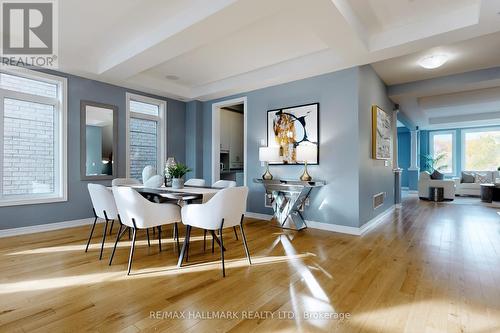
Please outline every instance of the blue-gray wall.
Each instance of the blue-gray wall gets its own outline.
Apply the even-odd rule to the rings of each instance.
[[[66,77],[68,81],[68,153],[67,157],[68,165],[68,201],[59,203],[0,207],[0,229],[4,229],[21,227],[86,218],[92,216],[92,209],[87,190],[88,181],[80,181],[80,100],[89,100],[118,106],[118,149],[117,160],[119,177],[124,177],[126,168],[125,161],[126,157],[125,146],[126,91],[160,99],[167,101],[167,150],[168,156],[175,156],[177,160],[184,162],[186,153],[185,139],[186,135],[186,119],[185,115],[186,103],[175,100],[143,93],[120,87],[67,74],[53,71],[44,71],[51,74]],[[110,184],[110,181],[103,181],[102,184]]]
[[[372,159],[372,116],[371,109],[372,105],[377,105],[392,117],[394,106],[387,96],[387,88],[370,65],[359,67],[359,77],[358,81],[359,87],[359,115],[358,119],[359,127],[359,207],[359,214],[360,226],[364,224],[394,205],[394,175],[391,162],[386,166],[386,161]],[[385,200],[383,205],[374,210],[373,207],[373,196],[382,192],[386,195]]]
[[[193,170],[186,175],[186,179],[195,178],[203,178],[203,159],[204,155],[203,150],[203,118],[202,114],[203,110],[203,104],[199,101],[192,101],[187,103],[186,108],[186,130],[185,134],[186,140],[186,164]]]
[[[316,102],[320,102],[319,121],[320,155],[320,164],[309,168],[310,173],[314,178],[325,180],[328,185],[313,192],[311,198],[311,206],[306,209],[305,218],[314,221],[347,226],[358,227],[393,203],[392,175],[391,168],[383,167],[383,162],[371,160],[371,104],[378,104],[386,110],[391,111],[393,107],[386,97],[386,87],[369,66],[366,68],[353,68],[232,96],[203,103],[203,177],[211,184],[211,148],[212,103],[243,96],[247,96],[247,133],[248,165],[247,184],[250,188],[248,211],[257,213],[272,214],[271,209],[264,207],[264,190],[261,184],[253,184],[253,179],[261,177],[264,171],[258,159],[258,149],[261,140],[267,140],[267,110]],[[303,166],[270,166],[271,173],[278,178],[299,179]],[[388,193],[387,204],[374,212],[371,201],[372,195],[384,191]],[[381,178],[373,181],[373,173]],[[366,184],[360,183],[361,178]],[[360,96],[361,90],[365,96]],[[366,83],[359,82],[366,79]]]

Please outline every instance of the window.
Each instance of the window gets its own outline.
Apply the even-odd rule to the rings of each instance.
[[[13,69],[5,68],[0,71],[0,206],[5,206],[63,201],[67,200],[66,155],[66,79],[38,72],[21,69]]]
[[[462,130],[462,136],[463,148],[462,146],[463,169],[473,171],[495,171],[500,165],[500,128],[495,128]]]
[[[127,141],[127,172],[130,177],[142,180],[142,172],[145,166],[150,165],[156,167],[157,173],[162,174],[163,162],[165,158],[166,137],[165,130],[166,101],[164,101],[133,94],[127,94],[127,126],[128,130]]]
[[[433,168],[439,171],[444,174],[451,175],[455,173],[456,168],[454,152],[455,142],[455,131],[441,131],[437,132],[430,132],[430,153],[434,160]]]

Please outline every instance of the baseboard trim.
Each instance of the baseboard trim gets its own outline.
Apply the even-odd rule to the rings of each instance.
[[[345,226],[341,225],[333,224],[309,220],[304,220],[309,228],[340,233],[352,235],[360,236],[382,223],[385,217],[396,209],[396,205],[393,205],[386,210],[360,227]],[[248,212],[244,216],[264,220],[271,220],[272,215],[258,213]]]
[[[387,209],[360,227],[361,233],[362,234],[363,234],[369,231],[377,226],[383,222],[384,222],[384,218],[391,213],[395,211],[396,207],[396,205],[392,205]]]
[[[26,227],[15,228],[0,230],[0,238],[2,238],[21,235],[25,235],[35,233],[58,230],[61,229],[70,228],[79,226],[88,225],[93,223],[94,218],[87,218],[83,219],[68,221],[38,225]]]

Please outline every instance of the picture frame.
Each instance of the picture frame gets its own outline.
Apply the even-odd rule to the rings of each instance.
[[[378,160],[390,160],[392,157],[392,125],[391,116],[387,113],[381,108],[377,105],[372,105],[372,158]]]
[[[269,110],[267,112],[267,146],[279,146],[281,161],[275,162],[269,162],[270,165],[304,165],[296,160],[296,148],[301,144],[315,144],[317,147],[316,162],[308,162],[308,165],[319,165],[319,159],[320,144],[319,140],[319,102],[300,105]]]

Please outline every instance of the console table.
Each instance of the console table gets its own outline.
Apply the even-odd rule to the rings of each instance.
[[[304,181],[288,180],[264,180],[257,177],[253,182],[263,184],[267,195],[271,195],[272,201],[272,207],[274,211],[274,219],[279,223],[279,227],[288,229],[299,230],[306,228],[307,226],[300,210],[302,208],[313,189],[319,187],[324,186],[326,182],[320,181],[312,181],[308,182]]]

